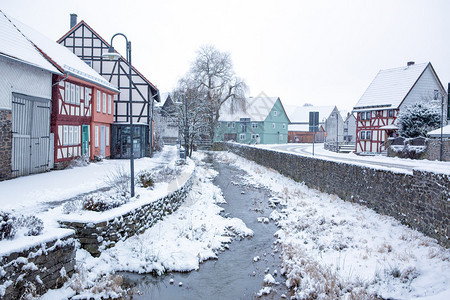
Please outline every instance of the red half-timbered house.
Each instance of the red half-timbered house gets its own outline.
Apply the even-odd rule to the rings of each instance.
[[[114,114],[114,108],[112,104],[112,97],[118,93],[117,89],[65,47],[49,39],[33,29],[19,22],[18,27],[36,47],[48,61],[52,63],[64,75],[53,75],[51,116],[50,129],[54,139],[54,162],[56,167],[65,163],[76,157],[84,155],[92,160],[96,156],[106,157],[110,156],[110,132]]]
[[[419,102],[438,101],[440,106],[440,97],[446,95],[445,89],[442,85],[431,63],[414,64],[414,62],[408,62],[407,66],[391,69],[381,70],[374,79],[353,109],[356,114],[356,148],[354,152],[364,154],[381,153],[385,151],[385,145],[389,137],[395,137],[397,134],[397,118],[400,112],[407,107]]]
[[[129,62],[123,57],[116,61],[111,61],[103,58],[102,54],[108,52],[109,43],[104,39],[84,21],[76,22],[76,14],[71,14],[71,29],[57,41],[71,51],[108,81],[118,88],[121,93],[114,96],[114,121],[111,134],[112,149],[111,158],[129,158],[131,149],[133,147],[135,157],[151,156],[153,136],[152,128],[154,101],[160,102],[159,90],[141,73],[132,65],[131,78],[129,76]],[[133,106],[133,119],[134,127],[133,142],[131,142],[130,128],[129,101],[129,93],[130,79],[131,81],[131,95]]]

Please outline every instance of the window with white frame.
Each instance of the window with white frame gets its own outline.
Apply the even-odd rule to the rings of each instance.
[[[272,123],[272,128],[275,129],[276,127],[275,123]]]
[[[69,126],[65,125],[63,127],[63,145],[68,145],[69,143]]]
[[[69,102],[75,104],[76,102],[76,86],[73,84],[71,84],[71,97],[70,95],[71,101]]]
[[[73,145],[74,144],[73,131],[73,126],[69,126],[69,137],[68,141],[69,145]]]
[[[110,95],[108,95],[108,114],[111,114],[112,112],[112,96]]]
[[[258,123],[253,123],[252,122],[251,127],[254,129],[258,128]]]
[[[256,139],[259,138],[259,134],[252,134],[251,137],[252,139]]]
[[[98,89],[97,91],[97,112],[100,112],[101,110],[101,93]]]
[[[371,112],[369,111],[370,112],[366,112],[366,119],[369,120],[371,119]]]
[[[369,140],[371,139],[371,131],[366,131],[366,139]]]
[[[79,106],[80,102],[80,85],[79,87],[77,84],[76,89],[75,104],[78,104]]]
[[[366,116],[365,112],[361,112],[360,114],[360,118],[361,120],[365,120],[365,116]]]
[[[361,131],[360,134],[360,138],[361,140],[365,140],[366,138],[365,131]]]
[[[85,105],[87,105],[89,101],[90,88],[89,90],[89,88],[85,88],[85,96],[84,101],[85,99]]]
[[[278,114],[279,113],[275,110],[274,112],[273,110],[273,116],[275,116],[275,118]]]
[[[246,136],[246,134],[245,133],[241,133],[239,136],[240,141],[241,140],[245,140]]]
[[[279,140],[282,141],[283,141],[283,134],[279,134]]]
[[[230,128],[231,126],[231,122],[227,122],[227,127]]]
[[[106,146],[109,146],[109,142],[110,138],[109,139],[110,133],[110,127],[106,126],[108,127],[105,127],[105,131],[106,135],[105,136],[106,142]]]
[[[105,113],[106,115],[107,111],[107,97],[106,93],[101,94],[103,95],[103,113]]]
[[[99,147],[99,126],[95,126],[95,147]]]
[[[286,124],[283,123],[282,125],[282,129],[286,129]]]
[[[71,83],[67,82],[65,84],[65,101],[66,103],[70,103],[70,84]]]
[[[233,121],[231,125],[232,125],[232,128],[235,128],[235,123]]]
[[[388,117],[393,117],[393,110],[391,109],[392,110],[388,110]]]

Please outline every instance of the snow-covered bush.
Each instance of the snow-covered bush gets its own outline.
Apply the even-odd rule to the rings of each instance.
[[[181,172],[181,168],[171,168],[167,166],[164,167],[153,172],[152,177],[154,178],[155,182],[169,182],[176,178]]]
[[[64,203],[63,206],[63,213],[66,214],[75,213],[73,212],[79,211],[83,209],[83,201],[81,200],[72,200],[74,201],[69,201]]]
[[[108,210],[122,205],[128,202],[130,198],[130,195],[128,191],[123,191],[119,193],[115,190],[109,190],[111,191],[100,193],[95,193],[84,196],[82,200],[84,210],[87,210],[100,212]]]
[[[67,168],[69,168],[80,167],[89,165],[89,156],[85,155],[81,155],[83,156],[76,157],[70,160],[69,164]]]
[[[15,228],[13,225],[13,219],[8,213],[0,211],[0,240],[13,238],[15,234]]]
[[[139,183],[141,187],[146,188],[152,188],[154,185],[155,181],[153,175],[148,171],[142,171],[137,174],[138,179],[138,183]]]
[[[42,233],[43,227],[44,229],[43,221],[40,219],[34,216],[22,216],[16,219],[18,220],[14,223],[17,228],[23,228],[27,231],[24,231],[24,235],[29,236],[36,236]]]
[[[441,118],[439,108],[438,110],[436,106],[429,102],[424,102],[420,103],[417,103],[406,108],[404,111],[400,112],[398,119],[399,130],[399,134],[403,137],[409,138],[420,137],[420,136],[425,137],[428,132],[435,129],[440,127],[441,123]]]

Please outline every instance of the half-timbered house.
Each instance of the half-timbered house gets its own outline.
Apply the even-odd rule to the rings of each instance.
[[[366,154],[381,153],[385,151],[385,145],[388,138],[393,137],[397,135],[397,118],[400,112],[407,107],[419,102],[428,102],[433,101],[441,103],[441,97],[445,97],[446,93],[445,89],[442,85],[434,69],[430,63],[415,64],[414,62],[408,62],[407,66],[379,71],[375,78],[369,86],[353,109],[356,114],[357,121],[356,136],[356,153]],[[445,112],[447,112],[447,103],[445,103]]]
[[[110,132],[114,114],[114,109],[111,98],[119,92],[116,88],[66,48],[20,22],[16,21],[15,24],[20,30],[36,47],[62,74],[53,74],[52,95],[51,122],[50,127],[54,137],[54,167],[63,166],[74,158],[84,155],[92,160],[96,157],[110,157]]]
[[[57,41],[71,51],[108,81],[118,88],[120,93],[114,96],[114,123],[112,126],[111,147],[112,151],[111,158],[130,158],[131,148],[134,148],[134,157],[151,156],[153,139],[152,125],[153,121],[153,101],[160,102],[158,89],[132,65],[132,71],[131,78],[129,78],[129,62],[123,57],[116,61],[110,61],[102,57],[102,54],[108,51],[110,44],[104,39],[85,22],[81,20],[77,25],[76,15],[71,14],[71,29]],[[132,143],[130,134],[129,93],[130,79],[132,84],[133,123],[134,130],[133,141]]]

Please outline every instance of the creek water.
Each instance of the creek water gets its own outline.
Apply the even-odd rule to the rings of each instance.
[[[275,269],[280,275],[281,262],[273,234],[278,230],[273,221],[267,223],[257,221],[259,217],[268,217],[273,209],[269,207],[270,192],[264,189],[246,185],[242,178],[246,175],[243,171],[224,163],[209,160],[208,164],[220,174],[215,178],[214,183],[221,188],[227,203],[221,205],[224,209],[223,214],[232,217],[236,217],[244,221],[247,226],[254,231],[253,237],[234,240],[226,251],[219,253],[218,259],[205,261],[200,266],[199,270],[184,273],[176,272],[168,273],[162,276],[145,275],[132,273],[122,273],[125,285],[133,287],[140,293],[134,293],[133,299],[256,299],[256,293],[265,286],[264,277],[267,271],[273,275]],[[273,277],[281,284],[273,286],[273,292],[261,299],[280,299],[282,294],[286,294],[289,299],[289,294],[284,284],[285,279],[279,275]],[[261,260],[253,261],[258,255]],[[170,285],[170,279],[173,279],[174,283]],[[181,281],[183,286],[178,286]]]

